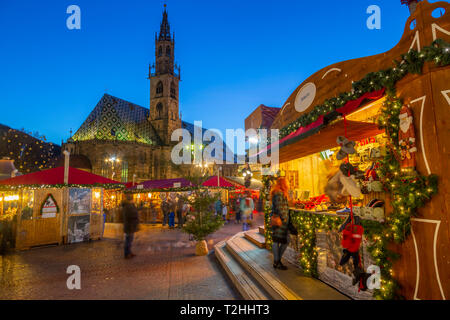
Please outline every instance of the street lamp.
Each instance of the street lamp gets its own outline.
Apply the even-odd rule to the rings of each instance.
[[[106,161],[104,162],[111,163],[112,177],[111,179],[113,179],[115,175],[114,166],[116,163],[120,163],[120,159],[119,159],[114,156],[111,157],[104,160]]]
[[[242,173],[245,180],[245,184],[244,184],[247,189],[251,184],[251,181],[253,174],[250,168],[249,164],[248,163],[244,169],[243,169]]]

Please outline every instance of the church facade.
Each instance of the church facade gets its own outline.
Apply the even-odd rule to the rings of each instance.
[[[171,134],[175,129],[184,128],[193,133],[194,126],[181,120],[179,109],[179,93],[180,69],[175,63],[175,41],[174,36],[170,31],[167,11],[164,9],[160,30],[155,36],[155,63],[149,67],[150,93],[150,109],[146,108],[108,94],[104,94],[89,116],[71,138],[63,145],[63,149],[68,150],[75,159],[81,156],[89,159],[91,172],[122,182],[153,180],[179,177],[187,173],[191,168],[187,165],[180,167],[173,166],[171,162],[171,153],[173,146],[178,142],[171,142]],[[236,171],[236,165],[221,165],[221,175],[234,175]],[[217,167],[210,166],[211,175],[217,174]]]

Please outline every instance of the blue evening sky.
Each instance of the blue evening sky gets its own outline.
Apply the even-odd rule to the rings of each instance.
[[[182,81],[180,85],[180,109],[186,121],[202,120],[205,128],[244,128],[244,120],[258,105],[281,106],[296,87],[312,73],[332,63],[388,51],[400,40],[409,11],[399,0],[350,0],[342,1],[320,0],[311,1],[295,0],[262,1],[252,0],[167,0],[167,8],[172,30],[176,35],[176,61],[181,65]],[[53,0],[0,0],[0,124],[39,132],[58,144],[69,136],[69,129],[77,130],[105,92],[143,106],[149,107],[148,65],[154,62],[154,33],[159,29],[163,8],[163,0]],[[66,7],[76,3],[81,9],[81,30],[68,30],[66,26]],[[366,27],[367,7],[373,4],[381,7],[381,30],[370,30]]]

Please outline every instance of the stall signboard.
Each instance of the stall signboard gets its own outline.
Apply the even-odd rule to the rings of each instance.
[[[53,196],[50,193],[45,199],[42,205],[40,214],[42,218],[54,218],[58,212],[59,210],[56,201]]]
[[[69,191],[69,214],[90,214],[91,210],[91,189],[71,188]]]

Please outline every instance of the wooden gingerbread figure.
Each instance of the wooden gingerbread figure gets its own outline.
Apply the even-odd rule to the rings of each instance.
[[[399,141],[400,153],[401,165],[402,171],[405,171],[413,173],[415,170],[416,163],[415,154],[417,152],[415,134],[412,111],[409,105],[403,105],[399,117],[400,121],[399,125],[400,125],[398,137]]]

